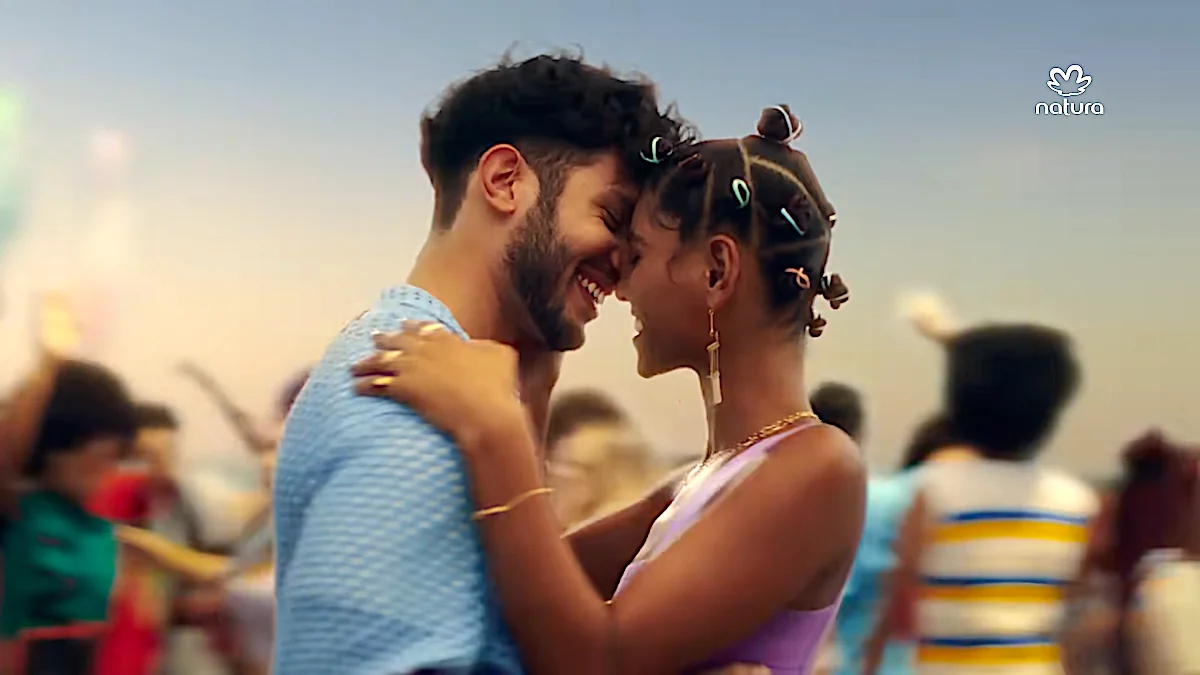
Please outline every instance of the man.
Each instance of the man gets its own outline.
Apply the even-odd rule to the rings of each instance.
[[[536,418],[542,418],[559,363],[553,353],[581,347],[584,327],[615,283],[616,232],[628,222],[643,174],[653,167],[638,157],[656,135],[677,143],[684,127],[659,111],[653,86],[623,79],[569,57],[541,56],[517,63],[506,61],[451,88],[437,108],[422,119],[422,162],[436,193],[433,228],[405,285],[387,290],[372,308],[346,326],[322,359],[293,409],[283,439],[276,478],[278,630],[274,668],[279,675],[350,673],[357,675],[444,672],[520,673],[521,668],[487,581],[461,462],[452,443],[405,407],[353,394],[349,366],[372,351],[372,332],[396,329],[406,320],[436,321],[459,335],[503,341],[519,348],[527,378],[520,393]]]

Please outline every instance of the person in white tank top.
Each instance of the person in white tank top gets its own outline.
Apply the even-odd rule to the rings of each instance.
[[[1078,386],[1079,368],[1068,337],[1059,331],[1035,325],[991,325],[965,331],[945,338],[949,365],[943,400],[951,436],[961,452],[944,452],[921,471],[920,489],[897,544],[900,561],[893,597],[870,643],[868,664],[893,629],[905,598],[916,596],[917,672],[926,675],[967,675],[1002,673],[1006,675],[1056,675],[1064,672],[1060,640],[1068,597],[1080,575],[1093,520],[1100,506],[1096,494],[1080,480],[1037,461],[1046,441]]]

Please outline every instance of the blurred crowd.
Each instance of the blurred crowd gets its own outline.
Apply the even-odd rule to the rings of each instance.
[[[1055,336],[1035,327],[983,328],[950,333],[918,317],[917,325],[947,351],[946,407],[915,426],[900,467],[871,477],[862,543],[818,672],[827,673],[1025,673],[1049,661],[1071,674],[1191,673],[1185,626],[1193,611],[1187,572],[1200,552],[1196,449],[1177,444],[1152,431],[1126,445],[1122,475],[1109,485],[1091,486],[1045,463],[1041,453],[1079,378],[1078,365],[1058,350]],[[247,503],[231,504],[243,532],[234,542],[207,542],[193,491],[178,467],[180,418],[167,406],[139,400],[105,365],[73,359],[79,336],[69,307],[52,297],[44,302],[37,333],[38,363],[5,400],[0,428],[0,488],[3,498],[2,673],[98,673],[121,675],[232,673],[255,675],[269,673],[274,611],[270,491],[275,451],[288,410],[304,384],[304,374],[282,387],[275,418],[259,421],[236,404],[213,376],[191,363],[180,368],[218,406],[261,468],[261,487]],[[563,391],[552,401],[546,443],[547,475],[563,525],[577,527],[682,477],[696,462],[667,463],[650,446],[617,400],[600,390]],[[870,449],[869,415],[860,392],[846,384],[828,382],[810,394],[817,415]],[[1005,380],[1023,403],[972,400],[980,366],[1019,353],[1034,356],[1012,362]],[[981,662],[981,637],[1000,633],[1022,641],[1022,662]],[[979,438],[955,438],[946,420],[983,405],[988,419],[975,420]]]

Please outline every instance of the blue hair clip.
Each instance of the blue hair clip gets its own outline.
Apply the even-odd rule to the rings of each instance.
[[[786,208],[781,208],[780,213],[784,218],[795,230],[801,237],[805,236],[805,232],[799,226],[792,216],[787,210]]]
[[[641,158],[646,161],[653,164],[659,164],[664,160],[659,154],[659,146],[663,139],[662,137],[656,136],[651,140],[650,147],[650,153],[649,157],[644,151],[640,153]]]
[[[749,186],[746,181],[740,178],[736,178],[732,180],[731,187],[732,192],[739,205],[739,208],[746,208],[750,203],[751,192]]]

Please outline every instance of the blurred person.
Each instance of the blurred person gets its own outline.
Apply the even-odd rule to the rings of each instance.
[[[1097,497],[1088,485],[1039,461],[1042,450],[1079,386],[1080,372],[1069,336],[1044,325],[986,325],[940,336],[947,354],[948,372],[942,392],[947,434],[954,444],[920,470],[919,491],[905,519],[897,544],[896,584],[867,645],[863,673],[878,672],[884,645],[895,632],[906,598],[917,591],[917,673],[984,673],[1059,674],[1065,666],[1060,643],[1071,592],[1076,588],[1098,507]]]
[[[111,524],[87,509],[135,438],[136,422],[135,407],[121,379],[103,366],[67,358],[79,348],[80,336],[74,317],[61,299],[44,300],[39,323],[39,360],[34,372],[20,387],[0,428],[0,498],[7,521],[3,540],[5,593],[0,611],[0,638],[7,641],[4,668],[22,668],[25,673],[91,673],[97,642],[109,617],[110,600],[127,578],[118,576],[118,548]]]
[[[421,120],[421,158],[434,190],[434,224],[406,283],[389,290],[335,338],[297,401],[283,437],[276,477],[278,636],[273,668],[280,675],[355,673],[362,675],[432,671],[518,673],[523,671],[487,577],[462,463],[449,439],[409,409],[354,395],[349,367],[372,350],[372,331],[393,330],[407,320],[438,321],[463,334],[521,345],[523,402],[536,418],[544,414],[563,352],[581,345],[584,329],[615,282],[616,232],[628,222],[642,178],[653,169],[637,156],[653,136],[679,137],[681,124],[659,111],[655,87],[641,80],[626,80],[569,56],[540,56],[518,62],[508,59],[453,86]]]
[[[519,379],[519,354],[501,342],[465,338],[453,325],[406,325],[400,333],[377,336],[378,351],[355,366],[360,394],[395,398],[450,435],[467,467],[489,571],[528,673],[676,673],[740,662],[760,665],[778,673],[808,673],[838,606],[862,528],[865,473],[857,447],[842,430],[818,422],[810,407],[803,384],[804,336],[820,336],[826,324],[813,305],[823,297],[834,310],[849,299],[844,283],[825,268],[835,213],[822,194],[805,156],[789,146],[802,127],[785,105],[762,111],[756,135],[674,147],[656,138],[643,147],[643,159],[662,170],[636,206],[617,292],[634,313],[639,375],[650,377],[682,368],[697,374],[711,429],[706,460],[649,523],[636,504],[594,524],[617,546],[616,523],[624,523],[623,567],[615,594],[587,575],[571,539],[591,530],[586,527],[565,540],[543,484],[538,439],[514,393]]]
[[[167,528],[172,535],[190,545],[198,545],[198,523],[182,497],[174,473],[178,426],[174,413],[164,406],[156,404],[139,404],[136,409],[137,431],[130,458],[105,483],[90,503],[91,511],[112,521],[150,528]],[[124,556],[121,561],[121,575],[125,581],[113,599],[111,624],[101,645],[96,671],[103,675],[148,675],[158,670],[173,616],[173,594],[171,580],[162,576],[140,556]]]
[[[865,414],[861,395],[858,390],[848,385],[836,382],[823,384],[815,389],[809,397],[814,413],[823,421],[842,430],[857,443],[862,444],[865,420]]]
[[[133,528],[121,528],[118,533],[122,541],[159,568],[200,585],[206,608],[201,610],[211,620],[220,618],[233,634],[223,637],[224,655],[228,669],[240,675],[265,675],[269,670],[274,640],[274,616],[275,604],[272,551],[268,528],[253,528],[236,548],[233,557],[214,556],[179,544],[152,532]],[[270,490],[273,464],[269,459],[275,453],[265,453],[263,483]],[[173,672],[194,671],[192,663],[181,658]]]
[[[897,473],[871,475],[867,487],[867,502],[864,529],[837,620],[835,634],[839,664],[834,672],[844,675],[858,675],[862,673],[866,643],[878,620],[879,613],[884,610],[897,560],[894,548],[901,526],[916,494],[918,468],[939,450],[951,445],[946,428],[945,416],[939,413],[927,419],[915,430]],[[885,675],[904,675],[913,672],[915,652],[908,631],[899,628],[885,646],[878,673]],[[911,612],[911,607],[906,606],[898,611]]]
[[[1151,431],[1129,443],[1123,451],[1123,475],[1113,499],[1105,547],[1095,546],[1096,567],[1109,572],[1115,581],[1116,649],[1117,675],[1139,673],[1138,636],[1135,630],[1137,592],[1149,567],[1146,562],[1160,552],[1180,551],[1185,554],[1198,552],[1196,503],[1200,496],[1197,490],[1196,452],[1189,448],[1171,443],[1159,432]]]
[[[262,554],[264,544],[271,540],[271,512],[270,491],[263,476],[273,472],[279,442],[285,421],[296,399],[308,380],[309,373],[307,369],[292,377],[280,391],[274,417],[264,421],[257,420],[242,408],[235,404],[224,388],[208,373],[194,364],[184,361],[179,368],[181,373],[198,384],[214,401],[248,448],[256,457],[259,468],[259,490],[239,509],[242,525],[239,530],[237,556]],[[248,542],[253,542],[250,546],[253,550],[247,550]]]
[[[598,391],[582,390],[566,393],[556,398],[550,406],[546,444],[549,467],[548,485],[554,489],[555,505],[563,524],[569,527],[627,506],[644,496],[663,474],[649,446],[639,435],[626,415],[610,397]]]
[[[194,589],[183,598],[186,614],[210,630],[209,640],[219,646],[229,669],[242,674],[267,673],[274,636],[274,606],[271,508],[268,502],[246,523],[229,556],[215,555],[194,544],[188,544],[176,538],[155,536],[150,532],[128,529],[121,530],[122,539],[129,545],[138,550],[159,569],[189,582]],[[217,660],[203,644],[202,635],[189,632],[181,638],[172,672],[195,671],[197,660],[215,664]],[[270,495],[277,452],[269,450],[259,453],[260,481],[264,493]],[[280,417],[284,418],[305,380],[306,375],[289,382],[282,391]]]
[[[581,389],[557,395],[552,399],[547,417],[544,456],[548,462],[554,461],[556,451],[561,441],[579,429],[588,426],[624,426],[628,420],[627,414],[610,396],[598,390]]]
[[[840,429],[853,439],[861,448],[864,417],[862,398],[858,390],[846,384],[833,382],[820,385],[811,393],[809,398],[814,414],[824,422]],[[814,675],[830,675],[842,660],[835,631],[831,629],[825,639],[821,654],[814,668]],[[868,521],[869,523],[870,480],[868,486]],[[841,613],[845,613],[844,604]]]

